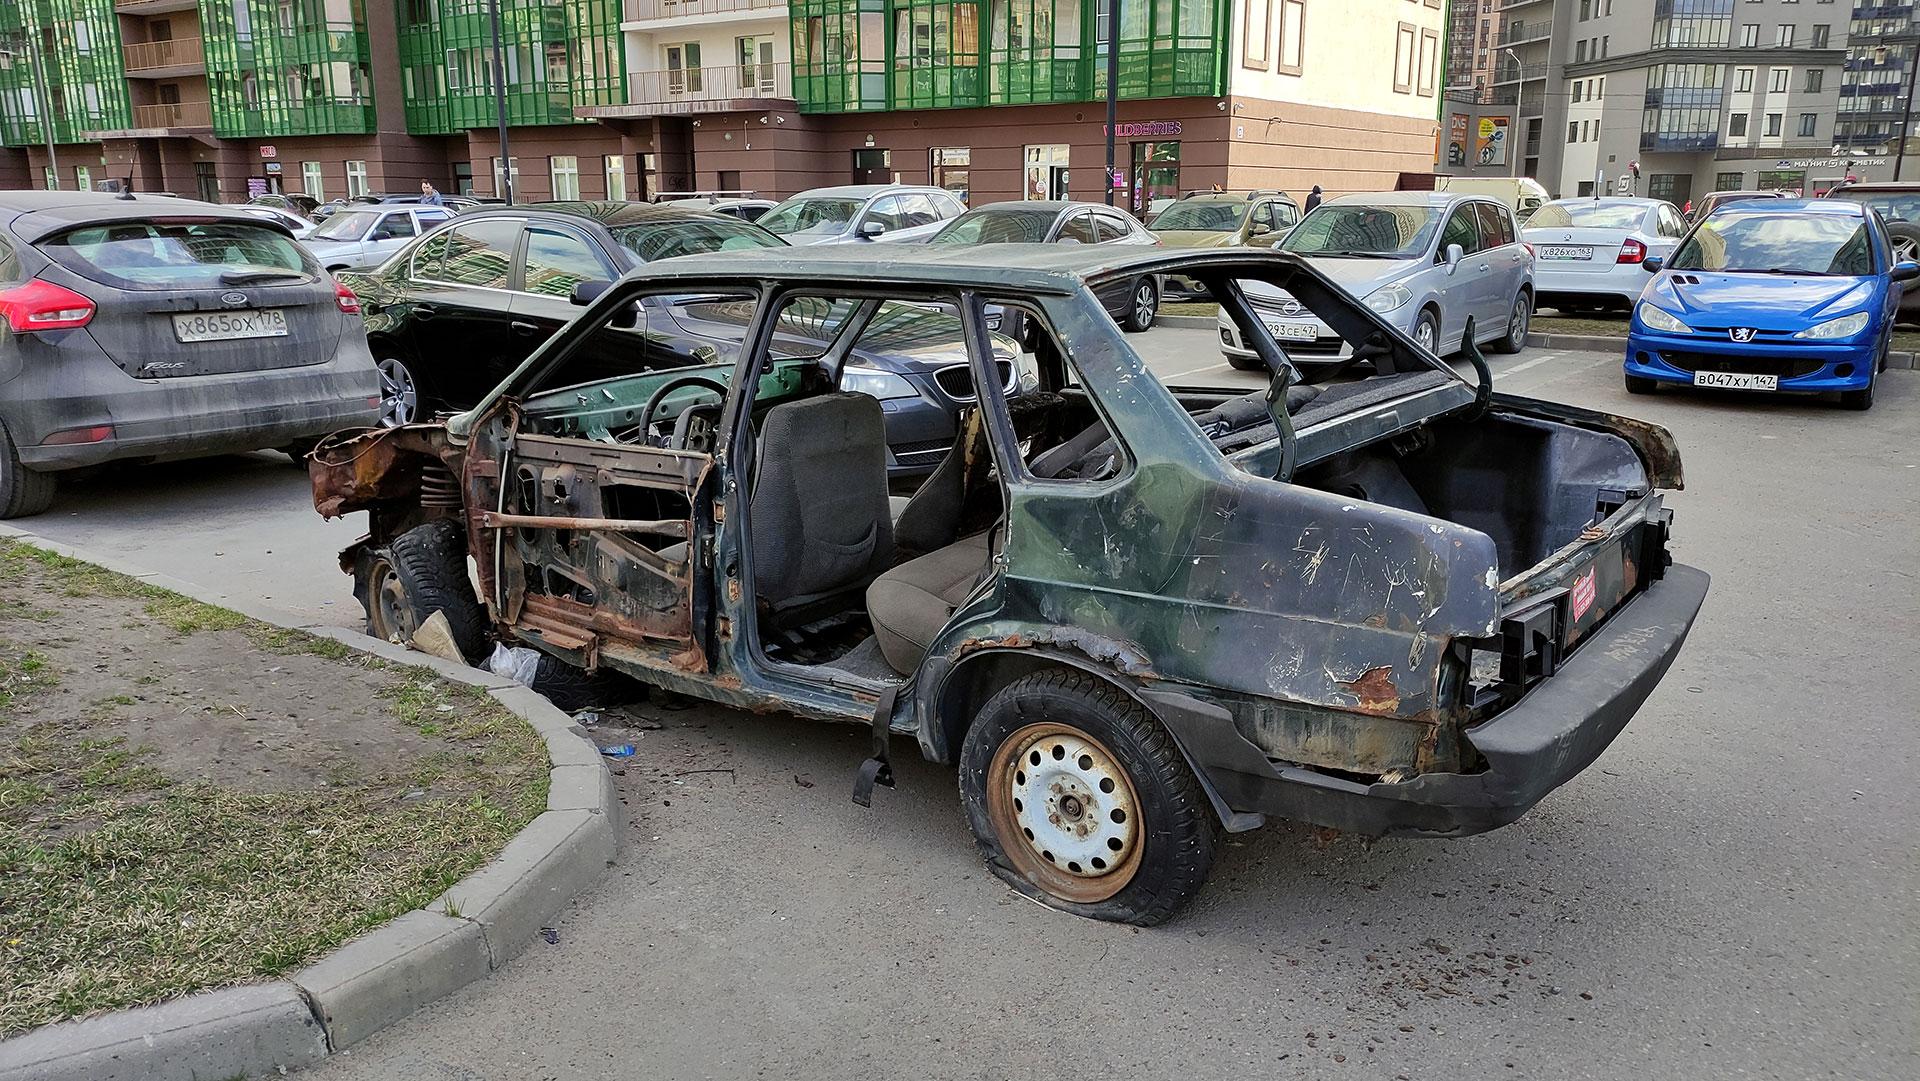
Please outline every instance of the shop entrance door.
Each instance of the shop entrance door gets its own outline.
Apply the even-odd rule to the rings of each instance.
[[[882,184],[891,183],[892,179],[890,167],[890,150],[883,148],[862,148],[853,151],[852,182],[856,184]]]
[[[1062,200],[1070,198],[1069,165],[1070,147],[1064,144],[1031,145],[1025,148],[1025,167],[1024,198],[1030,200]]]

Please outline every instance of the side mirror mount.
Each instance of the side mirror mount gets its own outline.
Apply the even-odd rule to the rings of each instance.
[[[886,225],[882,222],[875,220],[867,220],[859,226],[859,235],[871,239],[879,237],[887,231]]]
[[[1449,243],[1444,250],[1443,260],[1450,274],[1456,271],[1458,267],[1464,259],[1464,249],[1459,243]]]
[[[1890,280],[1897,282],[1908,282],[1920,277],[1920,262],[1908,260],[1894,263],[1890,271]]]
[[[583,280],[574,286],[569,298],[571,303],[576,306],[588,306],[600,297],[611,285],[611,281],[601,280]]]
[[[1664,266],[1664,258],[1656,256],[1644,258],[1641,264],[1643,269],[1649,273],[1658,273]],[[1920,266],[1915,268],[1920,271]]]

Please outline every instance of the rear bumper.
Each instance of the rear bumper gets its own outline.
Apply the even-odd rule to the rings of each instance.
[[[1483,773],[1422,775],[1402,783],[1363,784],[1304,769],[1279,766],[1267,776],[1209,766],[1206,775],[1233,810],[1265,813],[1374,836],[1463,836],[1488,831],[1518,819],[1545,796],[1586,768],[1608,747],[1663,678],[1689,633],[1708,589],[1709,576],[1698,569],[1677,565],[1604,625],[1548,679],[1541,682],[1510,707],[1465,734],[1488,763]]]
[[[1629,335],[1624,366],[1627,375],[1664,382],[1692,385],[1694,372],[1702,362],[1728,370],[1779,375],[1779,391],[1817,393],[1863,389],[1871,383],[1878,360],[1878,327],[1865,340],[1835,344],[1801,343],[1739,343],[1712,340],[1705,335],[1677,336],[1636,330]],[[1796,364],[1804,371],[1794,374]]]
[[[1555,267],[1551,261],[1536,260],[1534,266],[1534,286],[1541,306],[1551,306],[1554,299],[1573,301],[1618,301],[1629,305],[1636,300],[1651,277],[1639,264],[1613,264],[1606,270],[1573,270]]]

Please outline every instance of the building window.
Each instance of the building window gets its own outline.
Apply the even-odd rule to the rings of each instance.
[[[1822,91],[1823,83],[1824,69],[1812,68],[1806,70],[1805,91],[1809,93],[1817,93]]]
[[[969,182],[970,148],[935,148],[930,151],[930,179],[933,186],[949,191],[964,203],[968,200],[970,192]]]
[[[1742,24],[1741,46],[1747,48],[1758,47],[1760,24]]]
[[[1304,14],[1305,0],[1279,0],[1279,35],[1276,53],[1275,72],[1297,76],[1303,74]]]
[[[1757,174],[1755,189],[1765,191],[1777,190],[1798,193],[1802,191],[1805,179],[1805,172],[1796,170],[1766,170]]]
[[[1818,113],[1801,113],[1799,116],[1798,137],[1809,138],[1816,136]]]
[[[1753,91],[1755,68],[1735,68],[1735,91],[1743,93]]]
[[[1777,30],[1777,47],[1792,47],[1795,35],[1795,26],[1791,24],[1779,24]]]
[[[1825,24],[1811,26],[1811,39],[1810,46],[1815,49],[1824,49],[1829,47],[1830,26]]]
[[[1771,68],[1769,74],[1769,93],[1782,93],[1786,92],[1790,78],[1790,68]]]
[[[92,187],[90,170],[86,165],[75,166],[76,191],[90,191]]]
[[[1766,126],[1765,135],[1771,137],[1777,137],[1781,135],[1783,114],[1777,113],[1767,113],[1766,118]]]
[[[304,193],[316,200],[325,201],[322,163],[315,161],[301,162],[302,186]]]
[[[1587,58],[1587,42],[1584,38],[1576,42],[1576,46],[1575,63],[1585,62]]]
[[[1744,112],[1730,113],[1728,133],[1730,137],[1737,138],[1743,137],[1747,134],[1748,114]]]
[[[1269,67],[1272,32],[1270,0],[1247,0],[1243,20],[1243,42],[1242,65],[1247,68],[1264,71]]]
[[[604,172],[606,187],[606,197],[612,201],[625,201],[628,197],[626,182],[625,159],[620,155],[609,155],[604,158]]]
[[[1648,196],[1652,198],[1665,200],[1676,204],[1690,200],[1691,174],[1662,174],[1656,173],[1649,176]]]
[[[1031,145],[1024,148],[1025,169],[1024,184],[1024,198],[1031,200],[1052,200],[1068,198],[1068,168],[1070,156],[1070,146],[1066,144]]]
[[[350,160],[345,163],[346,177],[346,194],[350,198],[369,194],[367,163],[363,160]]]
[[[1714,188],[1718,191],[1734,191],[1743,190],[1741,186],[1744,182],[1744,174],[1740,172],[1718,172],[1715,177]]]
[[[1416,60],[1418,48],[1418,27],[1403,22],[1397,24],[1392,88],[1395,93],[1413,93],[1416,74]]]
[[[667,73],[667,92],[672,95],[701,92],[703,83],[699,43],[684,43],[664,46],[665,65]]]
[[[1576,122],[1569,122],[1567,138],[1568,142],[1571,143],[1580,141],[1581,125]]]
[[[1434,96],[1437,91],[1438,57],[1440,48],[1440,36],[1437,30],[1424,29],[1420,32],[1417,92],[1420,96]]]
[[[1572,95],[1571,99],[1572,103],[1579,103],[1583,100],[1584,80],[1576,80],[1572,86]]]
[[[550,160],[551,196],[554,200],[569,201],[578,200],[580,196],[578,160],[577,156],[551,156]]]

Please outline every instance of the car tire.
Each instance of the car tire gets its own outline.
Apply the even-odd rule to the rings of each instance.
[[[1516,354],[1523,351],[1533,312],[1532,295],[1523,289],[1517,294],[1509,316],[1506,334],[1490,344],[1490,351],[1499,354]]]
[[[421,525],[394,538],[387,547],[366,553],[356,576],[355,593],[366,611],[368,634],[381,640],[407,642],[417,628],[436,612],[444,613],[454,644],[470,663],[485,657],[488,641],[488,616],[475,596],[466,567],[466,546],[458,521],[442,520]]]
[[[1157,318],[1157,311],[1160,300],[1158,288],[1151,277],[1144,277],[1131,284],[1129,295],[1129,307],[1122,326],[1125,331],[1136,333],[1144,332],[1152,328]]]
[[[0,519],[12,519],[40,514],[52,504],[58,487],[54,475],[33,470],[20,462],[13,438],[4,423],[0,423]]]
[[[1258,356],[1242,356],[1230,353],[1225,355],[1228,363],[1234,370],[1250,372],[1265,372],[1266,368]]]
[[[1636,376],[1629,374],[1624,376],[1625,389],[1631,394],[1643,395],[1655,393],[1657,386],[1657,381],[1650,378]]]
[[[422,397],[418,378],[408,363],[397,356],[390,355],[375,361],[380,377],[381,401],[381,427],[395,427],[420,419]]]
[[[998,691],[980,710],[965,738],[960,756],[959,785],[971,828],[988,867],[1020,893],[1057,909],[1090,918],[1148,926],[1165,922],[1193,899],[1209,874],[1220,827],[1204,791],[1172,737],[1145,708],[1113,686],[1080,671],[1057,669],[1029,674]]]
[[[541,654],[531,688],[551,700],[554,706],[569,713],[594,707],[610,707],[638,700],[644,695],[640,685],[619,674],[606,669],[589,672],[552,656]]]
[[[1877,379],[1871,377],[1866,387],[1856,390],[1844,391],[1839,394],[1839,403],[1843,408],[1856,411],[1864,411],[1872,408],[1874,401],[1874,389]]]
[[[1440,330],[1439,317],[1432,308],[1422,309],[1410,334],[1414,341],[1438,356],[1440,342]],[[1423,339],[1423,328],[1425,328],[1425,335]]]

